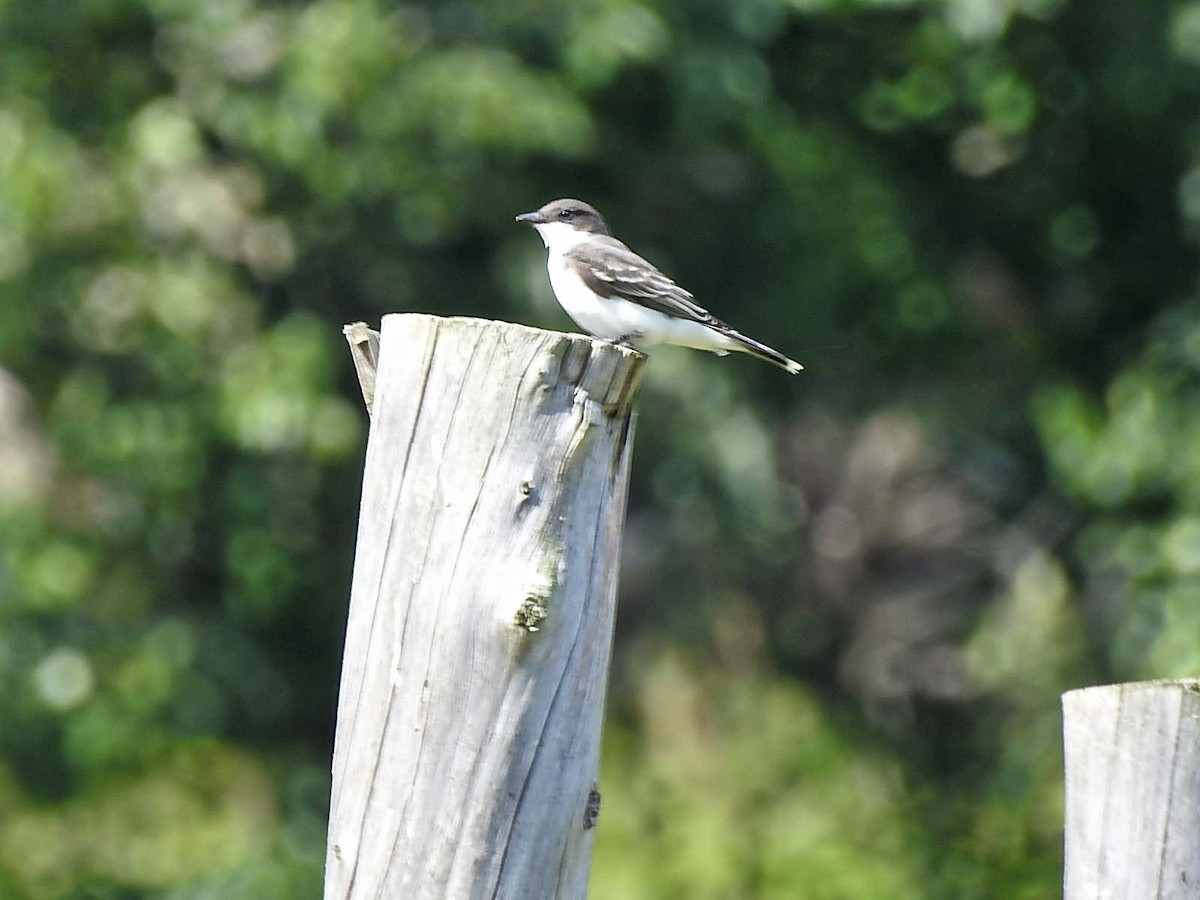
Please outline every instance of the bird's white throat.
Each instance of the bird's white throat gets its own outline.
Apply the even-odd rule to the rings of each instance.
[[[545,245],[551,253],[560,254],[567,252],[591,236],[589,232],[578,230],[568,222],[556,222],[541,223],[534,225]]]

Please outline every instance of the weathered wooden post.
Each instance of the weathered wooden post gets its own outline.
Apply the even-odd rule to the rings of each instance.
[[[1075,690],[1063,695],[1066,786],[1065,851],[1065,900],[1164,900],[1168,898],[1200,898],[1200,680],[1119,684]]]
[[[643,358],[635,352],[598,341],[497,322],[416,315],[386,315],[378,342],[361,326],[346,327],[371,415],[337,722],[324,897],[423,900],[430,898],[583,898],[598,798],[595,789],[632,437],[631,407]],[[379,363],[371,385],[372,355]]]

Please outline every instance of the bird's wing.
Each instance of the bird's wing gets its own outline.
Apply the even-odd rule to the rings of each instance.
[[[565,259],[590,290],[604,298],[619,297],[672,316],[700,323],[740,343],[747,352],[771,362],[794,374],[802,370],[802,366],[779,352],[738,332],[697,304],[691,294],[615,238],[608,236],[596,236],[579,244],[564,254]]]
[[[592,291],[605,298],[616,296],[669,315],[694,321],[719,329],[728,328],[694,301],[693,295],[679,286],[650,263],[633,252],[621,242],[608,236],[599,236],[582,243],[567,252],[564,257]]]

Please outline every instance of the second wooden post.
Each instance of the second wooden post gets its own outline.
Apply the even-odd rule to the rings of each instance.
[[[1200,682],[1193,680],[1118,684],[1070,691],[1063,696],[1066,787],[1064,899],[1121,898],[1155,900],[1200,898]]]

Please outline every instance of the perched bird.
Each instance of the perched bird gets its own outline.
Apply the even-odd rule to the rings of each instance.
[[[692,295],[610,234],[605,222],[595,207],[576,199],[559,199],[515,218],[536,228],[548,250],[548,270],[551,286],[559,303],[576,323],[594,336],[628,345],[664,343],[705,350],[721,356],[733,351],[748,353],[775,364],[795,375],[804,367],[779,352],[736,331],[697,304]]]

